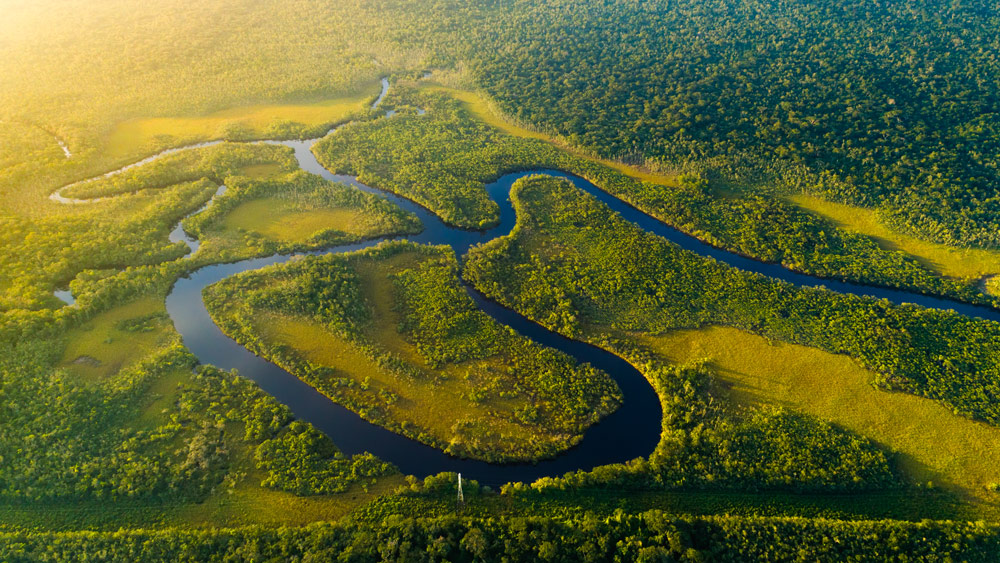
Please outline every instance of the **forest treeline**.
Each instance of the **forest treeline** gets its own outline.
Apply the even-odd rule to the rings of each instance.
[[[42,561],[171,562],[274,561],[342,561],[349,562],[404,561],[560,561],[571,562],[628,561],[644,562],[847,561],[943,561],[992,562],[1000,548],[1000,534],[995,527],[979,523],[872,521],[844,521],[794,518],[686,517],[651,511],[638,514],[582,515],[561,519],[526,517],[468,518],[453,516],[430,518],[398,518],[376,523],[319,523],[303,527],[139,530],[134,531],[51,533],[27,532],[0,533],[0,558],[10,563],[33,563]]]
[[[1000,135],[995,118],[1000,109],[997,30],[998,12],[976,1],[887,3],[868,0],[826,0],[793,4],[765,1],[702,0],[658,1],[626,0],[569,10],[565,0],[552,0],[506,12],[494,20],[496,32],[473,56],[475,77],[509,116],[534,125],[602,155],[667,168],[715,170],[738,180],[760,178],[854,204],[880,208],[883,218],[895,227],[946,244],[989,246],[1000,245],[1000,202],[994,189],[1000,178]]]

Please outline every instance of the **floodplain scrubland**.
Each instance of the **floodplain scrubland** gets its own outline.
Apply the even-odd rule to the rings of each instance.
[[[979,289],[979,281],[943,277],[903,253],[884,250],[868,237],[837,229],[832,223],[777,199],[752,194],[733,198],[718,198],[703,176],[681,175],[674,183],[642,181],[629,175],[636,173],[627,167],[623,173],[587,156],[569,152],[541,139],[512,136],[473,118],[466,106],[435,85],[421,88],[419,81],[414,88],[399,83],[385,100],[386,106],[405,110],[391,119],[354,122],[320,141],[313,149],[319,161],[332,171],[357,175],[363,182],[410,198],[440,215],[447,223],[466,228],[482,228],[496,223],[499,211],[482,187],[505,172],[528,168],[550,167],[583,176],[606,191],[669,224],[720,247],[766,261],[776,262],[809,274],[909,289],[975,302],[991,302]],[[419,115],[411,108],[424,108],[427,113]]]
[[[401,481],[392,467],[368,455],[343,458],[329,439],[308,425],[293,421],[289,412],[245,379],[204,366],[194,375],[195,358],[183,348],[164,311],[163,300],[174,280],[208,263],[293,249],[419,230],[414,218],[381,199],[347,186],[288,171],[294,168],[290,149],[265,145],[224,144],[180,153],[94,182],[75,197],[107,198],[91,203],[62,205],[68,214],[31,220],[8,219],[30,234],[3,255],[10,281],[4,284],[9,306],[3,313],[2,420],[0,427],[0,515],[5,525],[69,529],[153,525],[227,525],[304,523],[337,518],[377,494],[388,492]],[[350,220],[275,242],[224,226],[228,212],[258,197],[278,197],[294,212],[326,211]],[[202,207],[222,182],[231,188],[191,220],[187,230],[206,240],[197,253],[167,240],[168,231],[183,217]],[[71,280],[76,306],[50,308],[51,293],[44,291],[54,280]],[[35,310],[25,310],[25,297],[38,296]],[[37,225],[50,225],[44,238]]]
[[[425,247],[407,243],[385,243],[376,248],[351,254],[304,258],[291,263],[229,278],[206,290],[206,306],[222,330],[255,353],[273,361],[368,420],[456,455],[496,461],[525,461],[551,456],[578,442],[584,430],[617,407],[621,396],[609,375],[575,363],[562,353],[540,346],[502,326],[477,309],[458,281],[456,258],[444,247]]]
[[[987,299],[966,276],[991,273],[988,254],[996,243],[996,14],[973,2],[880,4],[865,1],[731,5],[726,0],[589,4],[550,0],[522,4],[407,0],[332,3],[223,0],[200,2],[73,1],[53,9],[45,2],[9,5],[0,21],[0,199],[0,560],[114,557],[129,561],[306,556],[497,558],[642,559],[996,559],[996,528],[978,524],[846,521],[898,506],[892,517],[977,517],[907,502],[938,498],[903,481],[927,478],[987,500],[993,427],[948,414],[950,408],[995,422],[995,330],[988,324],[952,316],[726,277],[705,300],[700,294],[711,269],[659,268],[657,257],[613,281],[606,308],[587,309],[599,268],[591,279],[559,278],[568,265],[553,254],[518,291],[586,287],[569,299],[516,303],[552,326],[606,346],[640,364],[665,401],[664,439],[652,459],[482,495],[485,516],[453,518],[454,474],[425,482],[433,491],[366,502],[404,482],[379,460],[338,458],[335,447],[240,378],[205,367],[197,372],[160,311],[172,281],[202,264],[416,229],[412,219],[365,196],[295,175],[291,152],[278,147],[227,144],[170,157],[65,191],[74,198],[113,197],[87,205],[59,205],[46,199],[52,191],[191,139],[297,136],[345,119],[385,74],[464,68],[480,94],[423,87],[393,90],[398,118],[351,125],[319,148],[322,161],[421,202],[452,223],[477,228],[496,220],[481,185],[505,170],[543,165],[574,172],[662,219],[714,244],[811,273],[979,301]],[[783,201],[801,192],[877,210],[890,229],[819,219]],[[847,506],[837,521],[612,514],[622,505],[637,513],[642,502],[684,511],[796,514]],[[206,202],[221,183],[233,189],[184,227],[206,242],[196,255],[166,239],[171,226]],[[812,346],[795,354],[819,365],[767,370],[767,386],[744,366],[793,360],[751,333]],[[885,420],[819,400],[823,396],[903,404],[900,416]],[[294,346],[329,333],[325,326],[271,322],[272,336]],[[100,534],[42,534],[33,530],[162,526],[181,528]],[[274,528],[340,517],[353,509],[369,522]],[[939,401],[866,388],[865,377]],[[901,416],[937,425],[928,436],[901,427]],[[69,283],[78,305],[65,308],[50,292]],[[510,506],[545,518],[489,520]],[[290,223],[265,218],[260,207],[273,204]],[[267,526],[194,532],[190,525]],[[408,345],[435,354],[434,342],[416,340]],[[939,436],[925,458],[909,454]],[[830,351],[846,352],[871,369],[859,367]],[[982,286],[999,294],[995,277]],[[719,198],[718,185],[737,188]],[[398,501],[398,513],[378,512]]]
[[[0,512],[7,524],[63,528],[135,526],[143,521],[182,524],[188,522],[264,523],[287,520],[287,516],[245,509],[269,499],[287,507],[295,506],[294,495],[352,491],[355,497],[382,477],[394,474],[392,467],[366,455],[342,458],[328,439],[309,426],[294,421],[286,408],[240,377],[205,366],[192,374],[194,358],[181,347],[175,334],[168,342],[99,380],[67,368],[51,369],[55,360],[26,362],[25,357],[35,358],[51,344],[42,340],[4,345],[3,375],[5,404],[0,455],[5,461],[0,472]],[[139,303],[108,312],[107,316],[122,317],[115,332],[154,330],[159,320],[141,312],[150,305]],[[329,507],[311,511],[333,514],[338,498]],[[98,515],[108,503],[121,507]],[[68,349],[81,337],[70,334]],[[102,330],[100,317],[94,330]]]
[[[869,385],[920,395],[943,403],[951,412],[996,424],[996,350],[1000,328],[990,322],[972,320],[950,312],[935,311],[794,286],[736,270],[682,250],[627,223],[568,182],[548,177],[532,177],[516,182],[512,196],[518,211],[518,224],[510,236],[472,249],[463,276],[482,292],[553,329],[603,345],[639,365],[659,348],[646,338],[666,338],[672,331],[721,323],[775,340],[822,349],[826,365],[837,359],[829,353],[849,355],[869,371]],[[940,481],[981,497],[998,477],[996,467],[970,454],[961,458],[976,471],[948,462],[947,448],[923,454],[929,468],[944,476]],[[883,429],[847,419],[840,423],[881,444],[906,443],[897,437],[907,431],[909,419]],[[699,391],[712,395],[709,376],[674,400],[677,408],[692,409]],[[960,418],[947,427],[966,430],[965,441],[991,434],[974,422]],[[768,405],[791,399],[796,410],[816,412],[796,394],[784,398],[766,397]],[[924,408],[926,422],[943,421],[942,409]],[[760,346],[762,342],[733,337],[728,345]],[[910,437],[909,454],[926,444]],[[652,456],[649,463],[654,472],[661,469]],[[707,355],[705,369],[712,368],[711,355]],[[846,380],[838,384],[858,386],[856,381]],[[636,341],[635,332],[649,335]]]
[[[280,105],[252,106],[222,110],[198,117],[163,117],[132,120],[118,124],[110,135],[107,150],[113,156],[133,154],[140,152],[152,153],[165,147],[176,147],[217,139],[234,141],[260,139],[312,138],[322,135],[333,125],[363,114],[371,98],[378,94],[380,86],[377,80],[359,87],[359,95],[300,105]]]
[[[347,184],[331,182],[301,170],[268,179],[233,178],[227,184],[226,193],[216,198],[213,205],[182,223],[184,228],[202,240],[206,259],[219,261],[328,247],[391,234],[417,233],[422,228],[417,219],[384,199],[361,191]]]

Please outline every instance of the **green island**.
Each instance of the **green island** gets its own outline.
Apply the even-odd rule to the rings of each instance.
[[[534,343],[489,318],[477,308],[459,284],[454,253],[445,248],[391,242],[360,254],[303,259],[279,267],[231,277],[207,289],[206,305],[221,329],[256,354],[274,361],[366,419],[455,455],[495,461],[532,460],[556,454],[578,442],[584,430],[618,406],[621,394],[607,375],[586,366],[577,366],[569,357]]]
[[[67,561],[949,561],[992,562],[1000,559],[1000,133],[1000,15],[984,2],[649,0],[436,0],[131,2],[9,2],[0,9],[0,238],[0,562]],[[713,247],[714,259],[639,227],[639,212]],[[775,265],[773,277],[730,266],[729,255]],[[893,300],[862,297],[840,281],[895,292]],[[639,434],[650,438],[641,455],[617,456]],[[378,436],[390,435],[407,449],[385,448]]]

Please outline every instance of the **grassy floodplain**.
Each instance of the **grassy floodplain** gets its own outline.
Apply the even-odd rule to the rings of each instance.
[[[719,398],[741,405],[780,405],[815,416],[869,437],[896,454],[901,467],[913,482],[933,484],[992,504],[999,500],[996,493],[987,492],[986,486],[1000,481],[1000,452],[995,446],[1000,440],[1000,428],[955,415],[950,409],[925,398],[877,389],[871,383],[876,376],[847,356],[831,354],[815,348],[772,341],[734,328],[714,326],[704,328],[669,332],[663,335],[631,334],[632,338],[668,362],[684,364],[696,360],[707,360],[717,375],[717,385],[713,391]]]
[[[418,232],[421,228],[416,218],[379,197],[361,192],[348,185],[325,180],[301,171],[284,174],[272,174],[267,177],[230,177],[226,193],[216,199],[212,206],[185,222],[185,227],[204,241],[203,251],[209,260],[228,260],[291,250],[319,248],[387,235]]]
[[[303,242],[316,233],[330,228],[331,225],[336,225],[344,232],[357,236],[365,235],[369,231],[358,224],[358,214],[346,209],[324,209],[308,210],[297,207],[292,202],[275,198],[263,198],[246,202],[231,211],[226,217],[223,223],[226,229],[240,230],[257,233],[279,242]]]
[[[107,152],[112,156],[128,155],[143,150],[153,150],[167,146],[178,146],[222,138],[240,140],[279,137],[299,137],[311,132],[320,133],[333,124],[347,120],[362,113],[372,97],[378,94],[380,87],[378,82],[362,85],[354,95],[307,104],[263,105],[227,109],[201,116],[185,117],[163,117],[132,120],[118,124],[108,138]]]
[[[880,219],[877,210],[837,203],[806,195],[795,195],[788,198],[792,203],[828,219],[839,227],[871,237],[885,249],[904,252],[914,257],[931,269],[945,276],[980,279],[993,277],[1000,273],[1000,251],[982,248],[964,248],[932,242],[900,233],[885,225]],[[995,292],[998,286],[988,282],[983,286]]]
[[[22,452],[0,471],[5,486],[0,494],[0,518],[5,526],[57,529],[115,529],[145,525],[181,526],[200,525],[272,525],[334,519],[403,483],[400,475],[380,468],[373,479],[346,472],[336,476],[319,472],[318,464],[295,468],[301,481],[339,490],[319,495],[300,488],[292,491],[281,483],[263,485],[282,473],[280,449],[273,446],[288,437],[290,413],[252,385],[232,375],[210,372],[192,373],[192,359],[179,349],[177,335],[165,319],[161,296],[150,296],[108,309],[66,334],[60,360],[54,359],[54,373],[20,373],[36,385],[26,387],[21,381],[8,379],[10,359],[24,352],[4,347],[5,361],[1,366],[7,398],[18,401],[19,411],[12,415],[17,426],[3,429],[3,457],[18,449]],[[56,438],[62,446],[51,451],[26,449],[29,444],[44,445]],[[21,347],[44,346],[44,342],[24,342]],[[46,417],[38,421],[33,416],[43,411]]]
[[[152,297],[141,299],[98,315],[67,333],[67,345],[58,366],[66,369],[76,378],[95,383],[107,380],[121,370],[153,352],[172,338],[172,332],[162,302]]]
[[[273,525],[334,519],[401,484],[401,478],[372,457],[339,458],[334,445],[310,427],[294,426],[287,411],[246,381],[232,375],[210,372],[196,374],[164,312],[163,299],[174,279],[199,266],[221,260],[271,253],[278,247],[296,248],[419,229],[410,216],[350,187],[287,174],[290,154],[285,148],[228,144],[183,153],[95,183],[74,196],[110,198],[98,203],[62,207],[77,218],[76,228],[54,215],[47,222],[65,236],[106,225],[101,237],[86,235],[62,247],[57,237],[5,256],[12,276],[2,287],[23,296],[28,278],[22,268],[37,268],[41,276],[53,275],[32,253],[66,256],[61,269],[83,271],[71,282],[78,306],[39,310],[37,315],[53,328],[31,329],[32,316],[7,312],[0,372],[5,400],[18,405],[17,411],[4,410],[0,457],[18,462],[0,464],[0,517],[6,526],[59,529],[116,528],[143,525]],[[321,210],[338,215],[312,232],[301,232],[283,242],[259,240],[224,225],[229,210],[259,198],[278,197],[294,213]],[[206,242],[194,256],[167,241],[167,233],[180,218],[203,205],[222,181],[232,188],[188,227]],[[158,254],[135,252],[142,247],[160,249]],[[113,217],[128,217],[129,221],[115,225]],[[110,215],[95,226],[90,220]]]
[[[564,182],[538,177],[520,181],[513,190],[520,221],[511,236],[475,250],[468,262],[467,277],[485,293],[562,332],[579,334],[643,361],[647,352],[665,362],[682,365],[704,360],[713,373],[707,393],[716,400],[724,399],[736,406],[778,405],[831,422],[900,454],[896,460],[911,482],[932,482],[992,505],[998,500],[985,489],[1000,477],[991,447],[1000,434],[996,427],[957,416],[952,409],[924,398],[877,389],[871,385],[885,378],[832,349],[820,338],[809,343],[792,321],[784,330],[769,329],[796,319],[794,303],[779,305],[783,312],[771,320],[766,312],[747,325],[745,304],[728,303],[727,293],[741,293],[735,278],[719,286],[712,279],[726,269],[655,242],[652,235],[643,235]],[[677,332],[677,328],[715,324],[722,321],[797,344],[771,344],[766,338],[731,328],[712,327]],[[553,293],[564,295],[560,317],[577,319],[576,324],[556,321],[546,313]],[[765,300],[751,307],[765,312],[772,306]],[[755,292],[759,297],[776,291],[760,285]],[[700,288],[696,297],[682,280]],[[829,320],[831,327],[849,320]],[[862,352],[862,364],[873,359]],[[542,263],[549,265],[542,270],[533,265]]]
[[[499,461],[530,460],[552,455],[577,442],[586,428],[617,407],[621,395],[608,375],[587,366],[575,366],[570,358],[525,339],[481,313],[457,282],[457,260],[444,248],[392,242],[361,253],[305,259],[274,268],[243,274],[217,284],[206,290],[206,305],[223,330],[253,351],[275,361],[364,418],[457,455]]]

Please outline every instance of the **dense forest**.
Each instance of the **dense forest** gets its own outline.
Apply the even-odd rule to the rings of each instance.
[[[1000,307],[999,12],[978,1],[737,0],[354,0],[319,4],[305,0],[87,1],[7,3],[0,19],[0,429],[0,561],[587,561],[994,561],[1000,545],[1000,324],[959,314],[794,285],[724,265],[639,229],[566,181],[540,175],[517,181],[511,196],[518,218],[512,233],[457,256],[450,248],[374,239],[413,236],[426,226],[377,190],[407,198],[459,229],[483,231],[500,223],[500,208],[485,188],[509,171],[550,170],[575,174],[662,222],[713,246],[818,277],[900,289],[990,307]],[[614,376],[522,335],[477,307],[471,289],[553,331],[604,349],[637,369],[660,399],[659,442],[646,457],[524,482],[480,482],[465,474],[465,503],[455,503],[457,474],[404,475],[390,462],[336,443],[241,373],[201,364],[167,297],[200,270],[252,259],[287,263],[223,278],[201,295],[218,329],[366,420],[479,466],[553,458],[578,445],[586,431],[629,403]],[[311,156],[333,173],[355,176],[374,191],[308,173]],[[347,244],[372,247],[351,254],[313,256]],[[315,137],[318,144],[258,142]]]
[[[177,373],[192,369],[195,359],[176,343],[100,385],[86,385],[65,370],[47,375],[44,365],[27,365],[21,358],[45,348],[41,343],[5,347],[0,373],[4,375],[4,424],[0,429],[0,459],[5,460],[0,475],[0,499],[19,501],[151,498],[203,498],[215,487],[232,487],[235,477],[229,470],[238,450],[249,447],[264,477],[264,485],[301,494],[317,494],[344,490],[353,483],[393,472],[391,467],[366,455],[343,460],[329,439],[304,423],[293,421],[289,410],[242,378],[205,367],[187,384],[177,380]],[[169,378],[178,383],[162,397],[146,395],[158,380]],[[149,319],[125,325],[124,329],[151,323]],[[34,371],[17,373],[27,367]]]
[[[996,114],[998,110],[997,12],[978,2],[914,2],[905,4],[823,0],[803,3],[699,1],[669,2],[617,2],[568,11],[566,1],[543,2],[509,15],[490,48],[476,53],[475,76],[506,113],[605,155],[667,168],[712,170],[740,178],[765,171],[767,181],[882,210],[884,218],[895,226],[947,244],[1000,245],[996,185],[998,178]]]
[[[993,349],[1000,341],[996,323],[966,318],[954,312],[929,310],[914,306],[895,306],[883,301],[810,288],[800,288],[741,271],[682,250],[627,223],[565,181],[539,177],[516,185],[520,225],[511,238],[497,240],[474,250],[464,275],[484,292],[513,305],[556,330],[577,335],[588,320],[626,331],[659,331],[711,322],[731,324],[767,335],[855,356],[882,376],[876,383],[906,390],[949,402],[959,412],[998,424],[996,355]]]
[[[995,323],[970,319],[952,312],[934,311],[817,289],[801,288],[737,270],[683,250],[628,223],[566,181],[538,175],[517,182],[512,193],[518,213],[518,224],[511,236],[495,240],[472,250],[463,275],[485,294],[562,333],[606,343],[609,338],[636,332],[659,334],[672,329],[717,324],[731,325],[777,339],[850,355],[874,372],[874,385],[913,393],[945,402],[958,413],[997,424],[997,346],[1000,328]]]
[[[320,162],[331,170],[355,174],[369,184],[403,195],[433,210],[453,225],[479,229],[497,222],[497,209],[482,187],[505,172],[534,167],[549,167],[575,173],[669,224],[718,246],[762,260],[781,263],[791,268],[816,275],[941,294],[973,302],[989,301],[972,282],[940,277],[903,253],[884,250],[867,238],[837,229],[827,222],[776,199],[748,194],[742,197],[717,197],[703,176],[693,174],[681,175],[673,186],[641,181],[614,169],[539,140],[510,136],[473,118],[456,100],[420,85],[414,90],[402,85],[393,90],[385,102],[401,111],[392,119],[355,122],[317,143],[315,151]],[[422,115],[411,110],[416,107],[427,109]]]
[[[972,562],[991,562],[1000,546],[1000,535],[995,528],[979,524],[937,523],[905,523],[888,521],[846,522],[818,519],[717,517],[699,518],[675,516],[653,511],[634,515],[620,514],[604,517],[589,515],[559,521],[528,517],[477,519],[452,517],[400,519],[378,524],[322,523],[300,528],[244,528],[209,530],[147,530],[106,533],[0,533],[0,557],[12,563],[54,560],[67,561],[177,562],[328,560],[356,562],[379,561],[682,561],[687,562],[802,561],[890,561],[957,560]]]

